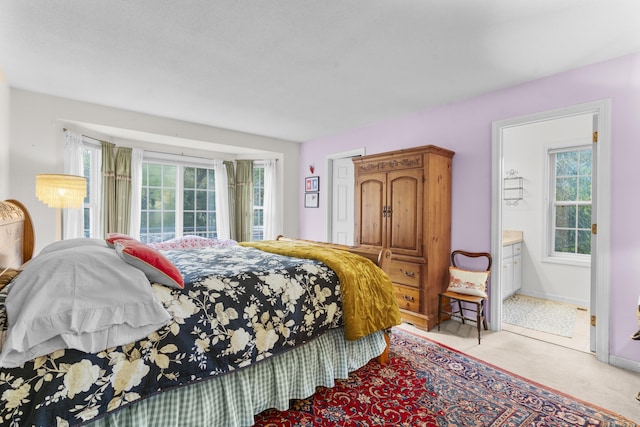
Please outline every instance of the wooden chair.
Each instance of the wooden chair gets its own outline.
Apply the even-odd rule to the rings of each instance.
[[[447,315],[450,317],[460,318],[464,325],[466,320],[477,322],[478,341],[480,345],[481,337],[481,323],[486,331],[488,327],[485,317],[485,301],[488,299],[485,292],[483,296],[452,291],[450,285],[448,290],[439,294],[438,323],[438,331],[442,320],[442,315]],[[490,271],[492,263],[492,257],[490,253],[482,252],[469,252],[461,250],[454,250],[451,255],[451,266],[455,268],[460,268],[456,262],[456,256],[461,260],[467,257],[467,262],[471,258],[486,257],[486,269],[482,270],[478,268],[471,270],[463,270],[473,275],[478,275],[478,281],[477,285],[481,285],[486,288],[489,274],[483,275],[482,274]],[[465,312],[475,313],[474,318],[464,314]],[[475,293],[482,294],[479,290],[474,290]],[[449,303],[449,310],[444,306]],[[455,304],[458,309],[453,309]],[[481,283],[483,278],[485,283]],[[484,268],[484,261],[482,265]]]

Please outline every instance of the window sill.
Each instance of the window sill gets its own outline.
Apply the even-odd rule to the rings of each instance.
[[[556,257],[546,257],[542,259],[542,263],[558,264],[565,265],[569,265],[579,267],[584,267],[591,268],[591,263],[590,259],[584,260],[568,258]]]

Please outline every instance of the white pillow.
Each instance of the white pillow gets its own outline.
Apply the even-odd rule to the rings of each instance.
[[[449,266],[450,276],[450,282],[447,290],[463,294],[476,296],[487,297],[486,289],[486,285],[490,272],[488,271],[470,271]]]
[[[6,308],[9,327],[4,345],[0,354],[0,367],[16,367],[31,359],[62,349],[70,348],[93,353],[115,346],[128,344],[144,338],[167,323],[172,318],[155,297],[144,273],[120,259],[116,252],[105,245],[73,246],[39,255],[33,259],[15,279],[6,299]]]
[[[106,247],[107,243],[103,239],[89,238],[74,238],[72,239],[62,240],[51,243],[43,248],[40,252],[40,254],[44,254],[59,250],[61,250],[83,246],[97,246]]]

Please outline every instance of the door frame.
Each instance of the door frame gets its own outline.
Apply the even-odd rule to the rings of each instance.
[[[333,197],[334,192],[333,181],[333,160],[361,156],[365,155],[365,147],[331,154],[325,155],[326,186],[328,190],[327,195],[327,202],[325,208],[326,228],[325,226],[326,235],[325,241],[331,242],[332,238],[332,230],[333,226],[332,221]]]
[[[597,115],[598,142],[596,148],[598,170],[596,180],[597,203],[596,207],[597,229],[596,247],[592,256],[591,295],[595,297],[595,315],[597,320],[595,328],[596,344],[595,342],[596,359],[609,364],[609,311],[610,298],[609,294],[610,262],[610,178],[611,167],[610,162],[611,138],[611,99],[596,101],[492,122],[492,146],[491,249],[494,256],[492,271],[492,291],[490,297],[490,321],[491,330],[500,331],[502,327],[502,297],[501,292],[502,252],[502,208],[503,178],[505,174],[503,159],[503,129],[570,116],[591,113]]]

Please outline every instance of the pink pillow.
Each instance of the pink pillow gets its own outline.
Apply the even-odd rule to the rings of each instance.
[[[184,280],[178,269],[163,255],[158,251],[134,239],[115,240],[115,249],[119,256],[127,263],[143,271],[149,280],[154,283],[158,283],[170,287],[180,289],[184,288]]]
[[[191,249],[218,246],[228,246],[236,244],[238,243],[234,240],[229,239],[225,240],[207,238],[193,235],[183,236],[160,242],[147,243],[151,247],[160,250]]]
[[[136,239],[128,235],[120,233],[108,233],[106,238],[105,240],[108,246],[112,248],[116,247],[115,246],[115,242],[119,240],[133,240],[135,241]]]

